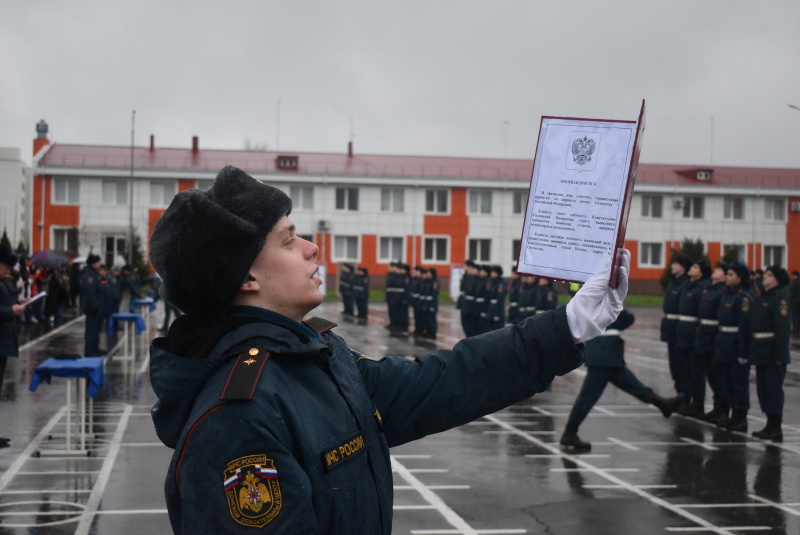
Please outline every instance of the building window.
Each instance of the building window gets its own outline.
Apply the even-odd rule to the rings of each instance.
[[[429,263],[447,263],[449,254],[449,238],[444,237],[440,238],[431,238],[429,237],[424,239],[424,248],[423,261]]]
[[[517,191],[513,192],[512,207],[512,214],[522,214],[526,207],[527,197],[527,192]]]
[[[102,186],[103,204],[120,205],[127,205],[129,183],[125,182],[104,180]]]
[[[641,243],[639,265],[643,267],[660,267],[663,265],[662,260],[662,256],[663,244],[659,243]]]
[[[514,239],[512,242],[512,260],[516,263],[519,259],[519,255],[521,244],[521,240],[519,239]]]
[[[784,221],[785,217],[785,199],[765,199],[764,206],[764,215],[766,220],[775,221]]]
[[[736,251],[736,259],[740,261],[745,261],[746,255],[746,249],[745,245],[739,244],[730,244],[726,245],[723,245],[723,258],[730,258],[734,255],[732,251]]]
[[[313,195],[314,191],[312,186],[290,186],[290,197],[292,200],[293,209],[304,210],[313,210],[314,206],[314,199]]]
[[[469,253],[469,258],[481,262],[489,262],[491,258],[491,239],[469,239],[468,245]]]
[[[72,178],[59,178],[57,177],[53,179],[53,204],[80,204],[80,179]]]
[[[126,262],[127,246],[127,237],[122,235],[110,235],[105,237],[104,249],[102,253],[103,262],[108,266],[119,265]]]
[[[171,202],[176,193],[176,187],[175,182],[150,182],[150,206],[168,206]]]
[[[492,191],[469,191],[469,212],[473,214],[492,214]]]
[[[704,215],[704,197],[683,197],[683,218],[703,219]]]
[[[426,206],[425,211],[429,213],[449,213],[448,190],[444,189],[442,190],[426,190]]]
[[[336,210],[358,211],[359,192],[358,188],[343,188],[336,188]]]
[[[381,189],[381,211],[388,212],[404,212],[404,189]]]
[[[764,245],[764,264],[768,266],[775,265],[783,267],[784,263],[784,246],[772,246]]]
[[[276,165],[278,170],[287,171],[297,171],[299,166],[299,157],[295,155],[280,155],[276,157]]]
[[[52,228],[53,236],[51,241],[52,247],[50,248],[60,251],[78,251],[78,245],[79,229],[76,227],[67,227],[65,228]]]
[[[359,239],[357,236],[334,236],[334,261],[358,261],[359,259],[358,245]]]
[[[379,241],[379,256],[378,261],[381,262],[402,261],[403,257],[403,237],[381,237]]]
[[[723,215],[724,219],[729,219],[740,220],[744,219],[744,198],[740,197],[729,197],[724,199],[724,206]]]
[[[642,195],[642,206],[641,215],[645,218],[662,218],[662,213],[663,197],[655,195]]]

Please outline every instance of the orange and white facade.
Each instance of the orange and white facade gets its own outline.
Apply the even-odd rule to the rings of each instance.
[[[138,234],[146,254],[150,232],[176,192],[191,188],[208,189],[219,170],[226,165],[238,166],[256,178],[283,190],[293,198],[292,219],[301,235],[313,239],[320,247],[319,263],[324,264],[329,277],[335,277],[340,261],[367,266],[376,287],[380,287],[390,262],[400,260],[409,264],[436,267],[440,277],[449,278],[451,267],[462,265],[469,257],[481,263],[500,264],[508,274],[517,258],[533,161],[523,160],[373,155],[354,155],[351,147],[341,154],[214,150],[201,150],[196,137],[188,148],[157,148],[152,137],[148,147],[134,147],[58,144],[43,138],[34,140],[34,158],[28,186],[29,241],[31,250],[76,248],[80,254],[97,253],[109,264],[120,263],[132,228]],[[632,252],[631,291],[661,293],[658,283],[670,254],[685,238],[703,240],[711,262],[719,260],[726,249],[735,248],[752,269],[778,263],[790,270],[800,269],[800,169],[784,169],[680,166],[640,163],[627,230],[626,245]]]

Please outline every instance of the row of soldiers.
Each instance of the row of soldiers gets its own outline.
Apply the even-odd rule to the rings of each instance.
[[[462,327],[466,336],[472,336],[504,327],[508,323],[515,324],[532,315],[557,308],[558,302],[558,294],[551,279],[513,273],[508,280],[504,279],[502,267],[495,265],[480,265],[469,259],[465,264],[465,272],[460,282],[460,293],[457,304],[461,314]],[[506,314],[506,296],[509,300],[508,310]]]
[[[342,299],[344,308],[343,313],[350,316],[356,316],[362,320],[366,320],[368,313],[368,307],[370,284],[370,279],[368,269],[362,266],[356,267],[348,263],[343,263],[339,265],[339,293]]]
[[[412,335],[423,338],[435,338],[437,331],[437,315],[439,307],[440,284],[437,270],[433,268],[426,268],[418,265],[412,269],[409,265],[401,262],[392,262],[389,266],[389,271],[386,278],[386,299],[389,318],[389,324],[385,327],[394,332],[408,332],[411,316],[409,311],[413,309],[414,329]]]
[[[750,406],[749,381],[751,366],[756,368],[756,389],[760,408],[767,417],[766,427],[751,434],[758,438],[782,442],[782,420],[784,400],[783,384],[790,359],[789,348],[791,321],[788,286],[790,278],[786,270],[778,265],[767,267],[762,278],[751,279],[751,270],[743,262],[719,263],[714,270],[704,261],[697,262],[680,253],[671,260],[672,279],[667,287],[663,306],[664,314],[661,325],[661,340],[667,343],[670,371],[676,391],[683,401],[679,413],[714,423],[731,431],[747,432],[748,425],[747,416]],[[713,394],[713,409],[705,412],[706,381]]]

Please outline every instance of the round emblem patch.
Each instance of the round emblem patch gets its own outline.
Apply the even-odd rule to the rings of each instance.
[[[263,454],[257,454],[239,458],[229,462],[223,473],[223,483],[230,514],[235,521],[244,526],[260,528],[275,519],[279,513],[282,505],[282,500],[278,478],[278,473],[274,465],[274,461]]]
[[[744,312],[748,312],[750,307],[750,304],[749,299],[745,298],[746,299],[743,299],[741,306],[741,310]]]
[[[779,309],[780,313],[784,317],[788,315],[789,311],[789,307],[787,302],[785,301],[781,301],[779,305]]]

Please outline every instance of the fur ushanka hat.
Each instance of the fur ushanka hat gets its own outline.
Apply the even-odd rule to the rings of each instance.
[[[165,299],[185,313],[199,317],[212,318],[224,314],[244,281],[253,263],[265,244],[267,236],[279,219],[290,214],[292,206],[291,199],[279,189],[263,184],[236,167],[227,166],[219,172],[211,188],[204,192],[194,188],[178,193],[156,224],[150,240],[150,258],[152,265],[164,281],[159,292]]]

